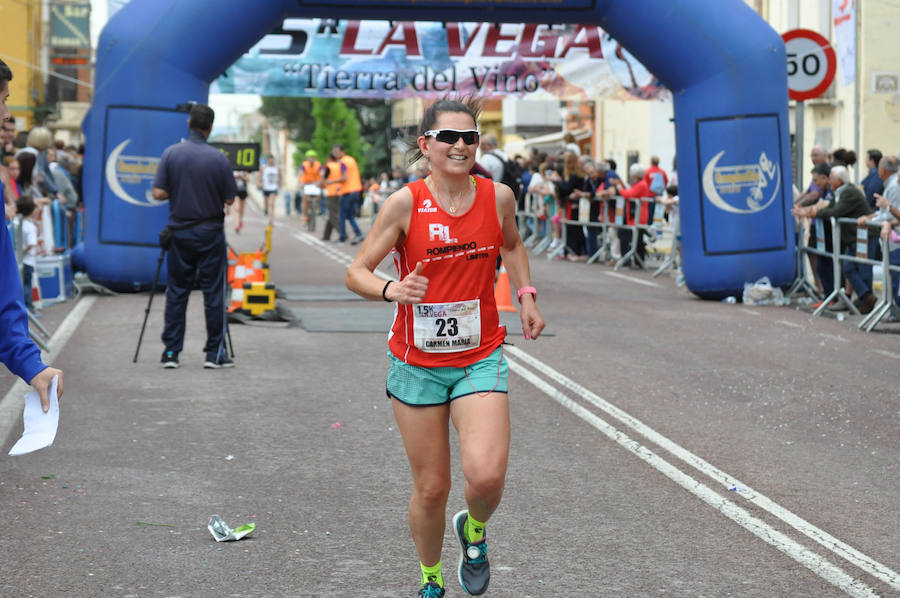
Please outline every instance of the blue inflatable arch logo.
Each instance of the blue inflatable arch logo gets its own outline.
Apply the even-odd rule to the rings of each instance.
[[[612,35],[666,85],[673,94],[678,165],[684,275],[688,288],[699,296],[713,298],[742,292],[744,283],[766,276],[776,285],[790,285],[795,272],[786,72],[785,48],[779,35],[741,0],[503,0],[257,0],[251,4],[243,0],[132,0],[109,21],[98,43],[94,103],[83,125],[87,141],[84,176],[87,215],[84,260],[91,279],[122,291],[148,287],[152,281],[159,250],[156,238],[168,215],[146,193],[162,149],[186,135],[186,114],[175,108],[189,101],[207,102],[209,84],[259,40],[289,17],[310,18],[430,21],[597,24]],[[113,170],[112,185],[106,172]]]

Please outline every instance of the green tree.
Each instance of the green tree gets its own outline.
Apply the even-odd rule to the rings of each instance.
[[[312,98],[312,115],[316,125],[309,144],[323,160],[330,152],[334,144],[341,144],[347,153],[356,159],[361,173],[365,172],[367,150],[372,146],[360,135],[360,123],[354,111],[349,108],[344,100],[336,98]]]
[[[284,128],[298,149],[294,156],[295,166],[299,166],[307,150],[314,149],[322,161],[329,154],[334,143],[341,143],[357,161],[363,176],[375,176],[390,169],[390,140],[391,111],[389,102],[379,99],[336,99],[293,97],[263,97],[260,112],[268,118],[277,126]],[[318,138],[314,141],[316,130],[320,131]],[[319,106],[315,115],[313,106]]]

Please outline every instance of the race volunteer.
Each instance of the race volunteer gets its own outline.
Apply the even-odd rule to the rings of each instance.
[[[356,209],[361,203],[362,183],[358,165],[355,159],[346,153],[343,146],[335,143],[332,150],[332,155],[339,160],[345,170],[345,178],[342,182],[340,201],[339,226],[339,242],[345,242],[347,238],[346,225],[348,221],[355,235],[350,244],[358,244],[364,239],[355,218]]]
[[[323,233],[323,241],[330,241],[332,232],[338,229],[342,181],[346,180],[346,167],[333,154],[329,154],[325,164],[322,168],[322,175],[319,183],[324,189],[326,198],[327,218]],[[343,242],[339,237],[339,244]]]
[[[494,277],[496,257],[501,254],[521,304],[521,323],[526,340],[538,338],[545,324],[535,304],[536,290],[531,286],[527,254],[516,227],[514,192],[503,184],[470,175],[480,137],[476,126],[479,105],[473,100],[442,99],[424,111],[414,161],[425,156],[432,174],[393,193],[379,212],[372,229],[346,274],[347,288],[368,299],[398,303],[388,344],[390,365],[386,386],[406,449],[413,477],[413,492],[409,507],[409,523],[420,561],[421,581],[418,597],[437,598],[444,596],[441,550],[446,520],[445,510],[451,484],[449,426],[451,418],[458,433],[467,507],[453,517],[453,531],[461,548],[457,576],[464,591],[474,596],[486,592],[490,575],[484,526],[501,501],[508,461],[510,429],[506,363],[501,348],[506,332],[500,325],[494,297]],[[384,282],[372,272],[392,250],[401,281]]]
[[[319,208],[316,203],[322,192],[318,184],[321,178],[321,173],[322,165],[318,160],[316,150],[308,150],[305,155],[306,159],[301,164],[301,171],[299,177],[302,198],[301,211],[304,223],[308,222],[308,216]]]
[[[214,369],[234,366],[225,349],[225,303],[226,247],[224,229],[224,206],[234,202],[237,191],[233,174],[227,156],[206,143],[214,121],[214,111],[208,105],[194,104],[191,109],[188,123],[190,131],[189,139],[166,148],[161,158],[153,182],[152,196],[158,200],[169,200],[169,219],[167,227],[172,234],[168,246],[168,280],[166,294],[165,323],[162,339],[165,347],[161,360],[164,368],[178,368],[185,333],[185,315],[189,296],[196,278],[203,292],[207,335],[204,367]]]

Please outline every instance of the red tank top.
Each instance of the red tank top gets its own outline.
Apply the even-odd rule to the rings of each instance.
[[[472,207],[464,213],[452,216],[437,205],[423,178],[408,185],[413,197],[408,233],[404,241],[394,249],[393,256],[401,280],[413,271],[420,260],[423,265],[422,275],[429,279],[428,288],[422,303],[411,305],[397,304],[388,346],[393,355],[409,364],[424,367],[464,367],[486,357],[504,341],[506,330],[500,326],[494,293],[494,280],[496,261],[503,242],[502,230],[498,219],[493,181],[476,176],[476,194]]]

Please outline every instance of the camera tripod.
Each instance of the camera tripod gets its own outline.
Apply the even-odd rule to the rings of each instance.
[[[156,270],[151,288],[147,305],[136,349],[133,360],[133,364],[137,362],[142,341],[160,274],[162,265],[167,253],[170,234],[160,233],[160,239],[161,251],[159,256]],[[225,308],[226,303],[223,298],[223,315],[228,349],[231,357],[234,358],[234,350]],[[228,288],[227,277],[224,277],[223,294],[227,293]]]

